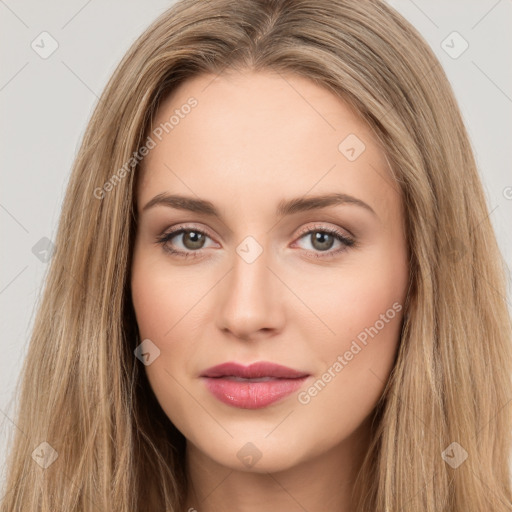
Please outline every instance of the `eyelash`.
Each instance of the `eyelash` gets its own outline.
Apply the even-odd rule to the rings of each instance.
[[[355,239],[346,236],[336,229],[325,226],[315,226],[312,228],[306,228],[299,233],[299,240],[309,234],[318,232],[333,235],[336,239],[342,243],[342,247],[334,251],[307,251],[314,254],[312,258],[332,258],[352,247],[357,247],[357,243]],[[175,230],[165,233],[157,238],[156,243],[162,245],[163,249],[174,256],[185,258],[191,257],[195,258],[201,255],[201,250],[191,251],[180,251],[173,249],[166,245],[175,236],[189,232],[194,232],[211,238],[205,231],[195,228],[182,226],[178,226]]]

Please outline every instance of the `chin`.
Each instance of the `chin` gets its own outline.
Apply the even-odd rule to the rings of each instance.
[[[195,446],[206,456],[220,465],[235,471],[264,474],[287,470],[301,463],[307,456],[304,452],[294,448],[288,437],[287,441],[283,438],[277,436],[273,439],[254,436],[250,442],[251,436],[246,434],[241,441],[239,437],[222,444],[215,441],[216,449],[212,450],[212,445],[203,447],[201,442]],[[305,449],[302,444],[301,449]]]

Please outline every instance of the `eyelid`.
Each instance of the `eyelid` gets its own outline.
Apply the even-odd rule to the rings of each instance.
[[[170,235],[175,235],[183,231],[195,231],[203,233],[213,240],[215,239],[211,232],[208,228],[202,226],[192,225],[188,225],[185,223],[181,223],[170,228],[166,228],[157,238],[161,239]]]
[[[346,229],[343,230],[348,234],[345,234],[341,231],[344,229],[337,226],[329,226],[324,223],[318,222],[312,226],[308,225],[300,230],[297,236],[300,237],[313,231],[318,231],[335,232],[339,234],[348,240],[352,239],[356,239],[354,235]]]
[[[296,237],[300,237],[314,230],[323,231],[333,230],[341,234],[348,239],[354,239],[356,238],[347,228],[329,227],[324,223],[318,222],[313,225],[307,225],[299,230]],[[183,230],[189,230],[191,231],[196,230],[202,232],[214,240],[216,239],[211,233],[208,228],[202,226],[198,227],[197,225],[187,225],[187,223],[182,223],[175,226],[171,229],[167,228],[157,237],[162,238],[172,234],[176,234]],[[343,229],[347,234],[340,233]]]

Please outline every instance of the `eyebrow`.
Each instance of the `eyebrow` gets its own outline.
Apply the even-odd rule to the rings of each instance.
[[[350,195],[339,193],[332,193],[323,195],[295,198],[287,200],[281,200],[278,204],[276,211],[276,216],[284,216],[294,214],[300,212],[325,208],[330,206],[341,205],[355,205],[363,208],[377,216],[372,207],[363,201]],[[155,206],[160,205],[182,210],[185,210],[210,216],[221,218],[221,216],[214,204],[209,201],[180,195],[171,195],[166,193],[162,193],[155,196],[143,207],[142,211],[145,211]]]

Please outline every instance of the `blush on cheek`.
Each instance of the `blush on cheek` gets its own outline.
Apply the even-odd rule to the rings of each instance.
[[[140,335],[142,339],[147,338],[152,339],[163,340],[172,327],[179,320],[173,316],[180,312],[179,305],[174,303],[180,298],[162,283],[162,279],[158,279],[158,273],[154,267],[148,268],[141,264],[140,260],[135,259],[132,274],[131,286],[132,294],[132,300]]]
[[[403,306],[396,301],[378,302],[382,305],[377,308],[373,308],[363,316],[355,319],[352,325],[358,320],[358,327],[352,329],[338,346],[338,352],[335,357],[344,367],[352,364],[367,366],[380,365],[381,363],[388,364],[394,357],[399,340],[403,314]]]

